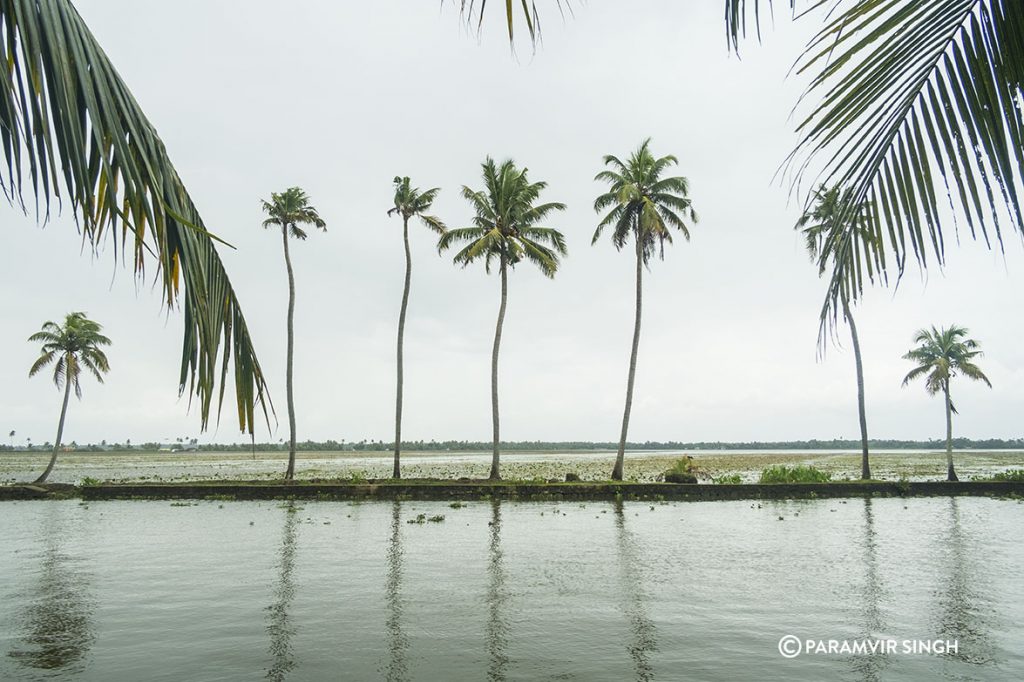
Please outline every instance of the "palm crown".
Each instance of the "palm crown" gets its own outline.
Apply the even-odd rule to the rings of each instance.
[[[625,163],[614,155],[606,155],[603,160],[610,168],[598,173],[595,179],[610,184],[610,189],[595,200],[594,209],[599,212],[611,208],[599,224],[591,242],[596,243],[606,227],[612,226],[612,239],[617,249],[623,249],[631,235],[636,241],[641,258],[646,266],[658,246],[659,255],[663,256],[665,242],[672,243],[671,228],[677,229],[688,241],[690,236],[686,218],[692,223],[699,222],[689,197],[689,181],[684,177],[662,177],[666,169],[677,164],[677,158],[671,155],[655,158],[650,150],[650,139],[646,139]]]
[[[316,208],[311,205],[309,197],[305,191],[298,187],[292,187],[280,193],[272,193],[270,202],[262,201],[263,210],[269,217],[262,222],[264,227],[280,226],[289,236],[302,240],[307,238],[307,234],[299,225],[312,225],[326,232],[326,223],[320,216]]]
[[[819,267],[820,275],[825,272],[830,261],[838,260],[842,237],[847,231],[856,231],[861,239],[869,241],[873,235],[865,226],[859,214],[868,209],[864,206],[859,207],[852,219],[844,223],[839,220],[844,217],[844,207],[853,200],[850,190],[843,191],[838,186],[828,187],[823,185],[814,191],[811,209],[802,215],[795,227],[805,237],[805,247],[810,257]]]
[[[860,271],[861,249],[875,245],[874,233],[868,226],[868,217],[872,208],[870,204],[856,204],[852,191],[848,189],[844,190],[837,186],[829,187],[823,185],[814,191],[811,208],[802,215],[795,227],[804,237],[806,250],[818,268],[819,276],[824,274],[830,269],[847,274],[839,293],[841,301],[846,302],[852,299],[850,288],[855,286],[860,289],[862,278],[853,278],[848,276]],[[864,259],[868,277],[873,280],[876,275],[872,259]]]
[[[388,216],[400,215],[406,220],[418,216],[424,225],[438,234],[445,234],[446,227],[439,217],[427,214],[441,188],[433,188],[423,191],[418,188],[411,187],[411,182],[409,176],[401,177],[395,176],[394,181],[395,191],[393,203],[393,207],[387,211]]]
[[[925,377],[926,390],[933,395],[947,389],[950,379],[958,375],[962,375],[973,380],[982,381],[991,388],[991,382],[979,367],[974,363],[974,359],[982,355],[978,342],[965,336],[969,333],[966,328],[953,325],[948,328],[921,329],[916,335],[914,341],[920,345],[902,356],[907,360],[914,362],[918,365],[907,374],[903,381],[904,386],[921,377]]]
[[[101,325],[89,319],[82,312],[74,312],[67,315],[62,325],[51,321],[44,323],[41,330],[28,338],[32,342],[42,342],[41,354],[31,367],[29,375],[33,376],[55,362],[53,374],[53,380],[59,389],[68,381],[74,388],[76,395],[80,398],[82,394],[79,378],[84,367],[102,384],[103,374],[110,370],[108,360],[100,346],[110,346],[111,340],[100,333],[102,329]]]
[[[450,230],[441,237],[438,245],[439,251],[444,251],[455,243],[469,242],[454,257],[454,262],[464,266],[483,258],[488,273],[495,257],[504,265],[513,266],[525,259],[531,261],[548,277],[553,277],[560,264],[560,257],[568,254],[564,237],[558,230],[538,225],[554,212],[564,210],[566,205],[556,202],[536,204],[540,194],[548,185],[544,182],[530,183],[526,168],[518,169],[512,160],[506,160],[499,167],[490,156],[482,165],[485,188],[479,191],[463,186],[462,194],[473,206],[475,211],[474,226]]]

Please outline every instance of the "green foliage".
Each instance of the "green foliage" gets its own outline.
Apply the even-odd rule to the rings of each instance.
[[[1024,482],[1024,469],[1015,469],[1002,472],[999,472],[993,475],[990,480],[1001,482]]]
[[[797,465],[793,466],[779,465],[774,465],[763,470],[758,481],[763,484],[788,483],[815,483],[830,482],[831,474],[821,471],[811,465]]]
[[[262,202],[263,211],[269,216],[263,221],[263,228],[275,227],[279,228],[288,236],[304,241],[309,235],[299,226],[304,225],[311,225],[326,232],[326,223],[320,216],[316,208],[311,205],[309,196],[300,187],[292,187],[280,193],[272,193],[271,200]]]
[[[690,237],[687,219],[694,224],[699,220],[688,195],[689,183],[685,177],[662,177],[666,170],[679,162],[673,155],[656,158],[650,150],[649,138],[624,162],[612,154],[604,156],[604,164],[612,168],[599,172],[595,179],[610,184],[608,191],[597,198],[594,204],[595,212],[608,211],[597,227],[592,239],[592,244],[597,243],[605,227],[612,227],[612,242],[620,251],[632,238],[644,265],[656,253],[663,257],[665,242],[672,244],[672,229],[678,230],[687,241]]]
[[[675,483],[697,483],[696,469],[691,458],[685,457],[677,460],[669,470],[665,471],[664,478],[666,482]]]
[[[712,479],[715,484],[724,485],[735,485],[742,484],[742,476],[739,474],[726,474]]]
[[[100,480],[92,477],[84,477],[81,481],[81,486],[86,487],[93,487],[101,485],[102,483]]]
[[[439,187],[426,190],[412,187],[409,176],[401,177],[395,176],[394,181],[395,191],[393,203],[393,207],[387,211],[388,216],[399,215],[405,220],[415,217],[419,217],[424,226],[440,235],[445,233],[447,229],[443,222],[438,217],[427,214],[440,191]]]
[[[460,501],[456,501],[449,504],[449,508],[456,509],[460,509],[469,506],[465,503]]]
[[[506,266],[512,267],[524,260],[532,261],[547,277],[553,277],[560,264],[560,257],[567,254],[565,239],[561,232],[541,225],[553,212],[565,210],[565,204],[555,202],[538,204],[539,195],[548,185],[544,182],[529,182],[527,168],[519,169],[512,160],[506,160],[499,166],[489,156],[482,165],[485,189],[478,191],[463,185],[462,196],[473,206],[475,214],[472,227],[449,230],[442,235],[438,243],[439,253],[459,243],[467,244],[453,257],[455,263],[464,266],[482,259],[488,273],[493,262],[497,260],[503,272]]]
[[[1020,191],[1024,173],[1024,118],[1020,105],[1024,75],[1024,3],[1001,0],[919,0],[915,2],[885,2],[862,0],[833,4],[815,0],[798,11],[823,21],[796,66],[796,72],[812,76],[804,97],[811,109],[798,122],[799,148],[789,158],[794,181],[798,184],[807,168],[833,185],[848,188],[852,200],[842,209],[848,216],[863,210],[872,239],[864,242],[856,232],[847,232],[837,247],[844,256],[836,259],[821,324],[834,323],[844,296],[857,297],[866,271],[887,268],[887,260],[902,274],[909,255],[926,268],[930,254],[941,265],[949,221],[962,221],[972,236],[1002,246],[1007,223],[1017,232],[1024,231]],[[774,3],[726,0],[726,22],[733,47],[746,29],[748,10],[752,18]],[[805,12],[828,4],[833,12]]]
[[[967,338],[968,329],[953,324],[948,328],[935,328],[919,330],[913,340],[919,345],[905,354],[903,358],[917,364],[903,379],[903,387],[919,377],[925,377],[925,388],[931,396],[941,392],[949,392],[950,380],[957,375],[962,375],[973,380],[981,381],[991,388],[991,382],[978,366],[974,363],[974,359],[982,355],[979,343],[973,339]],[[953,413],[957,413],[956,409],[952,408]]]
[[[29,337],[29,342],[42,342],[41,353],[30,369],[29,376],[33,376],[49,365],[54,363],[53,380],[58,389],[67,381],[74,389],[77,397],[81,398],[80,376],[83,368],[89,371],[99,383],[103,383],[103,374],[110,370],[107,358],[101,347],[111,345],[111,340],[102,334],[102,326],[81,312],[74,312],[66,315],[63,325],[48,321],[42,325],[42,329]]]
[[[206,427],[214,398],[222,400],[232,362],[240,429],[251,429],[255,404],[263,406],[266,386],[236,295],[204,222],[169,158],[163,142],[70,0],[0,1],[0,55],[5,66],[0,77],[0,138],[5,164],[0,165],[0,191],[24,208],[23,191],[27,186],[35,196],[37,215],[44,223],[50,216],[51,201],[62,194],[77,221],[82,240],[94,247],[111,242],[116,260],[125,255],[141,278],[148,264],[169,309],[175,308],[183,289],[184,332],[178,393],[188,390],[199,399],[201,424]]]
[[[350,472],[348,480],[351,484],[358,485],[366,484],[369,481],[364,471],[359,470],[354,470]]]

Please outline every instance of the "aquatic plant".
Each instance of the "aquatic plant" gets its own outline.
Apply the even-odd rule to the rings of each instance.
[[[794,466],[774,465],[763,470],[758,481],[763,484],[786,483],[813,483],[827,482],[831,480],[831,474],[820,470],[811,465],[798,465]]]
[[[672,483],[687,483],[694,484],[698,482],[695,468],[692,458],[686,457],[677,460],[670,469],[664,472],[664,481]]]

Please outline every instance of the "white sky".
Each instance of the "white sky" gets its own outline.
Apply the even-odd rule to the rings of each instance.
[[[414,0],[349,3],[209,0],[78,0],[76,4],[159,131],[210,228],[238,248],[223,253],[265,368],[281,422],[274,434],[258,431],[258,440],[286,438],[284,365],[287,286],[279,235],[261,230],[260,199],[294,184],[307,189],[330,229],[292,248],[297,275],[296,398],[300,439],[392,439],[395,333],[404,266],[399,219],[387,219],[394,175],[409,175],[419,187],[442,186],[435,210],[451,227],[468,225],[471,210],[456,192],[463,183],[478,187],[483,156],[512,157],[551,186],[544,198],[566,202],[570,208],[551,222],[568,236],[570,254],[554,282],[524,264],[512,274],[501,360],[502,436],[510,440],[615,440],[621,415],[633,314],[633,261],[606,242],[590,247],[601,155],[627,154],[648,135],[657,154],[677,154],[702,220],[689,243],[678,241],[645,280],[645,315],[630,440],[766,440],[857,437],[853,359],[847,345],[817,362],[815,341],[823,287],[792,229],[799,209],[771,176],[795,143],[789,114],[802,82],[785,76],[811,26],[781,21],[762,47],[749,42],[740,61],[726,51],[721,0],[687,3],[651,0],[632,13],[620,2],[588,2],[563,24],[553,9],[546,15],[543,47],[511,56],[496,12],[479,41],[466,33],[453,6]],[[114,339],[108,383],[85,382],[85,400],[71,404],[66,441],[162,440],[198,435],[198,414],[176,397],[181,316],[160,310],[158,294],[112,263],[109,250],[96,261],[82,253],[69,215],[41,229],[7,205],[0,205],[5,240],[0,259],[5,291],[0,301],[0,430],[41,443],[54,437],[60,396],[48,378],[26,376],[39,349],[24,340],[44,322],[83,309]],[[920,386],[901,390],[912,334],[922,325],[966,325],[987,351],[981,363],[995,386],[953,385],[959,409],[954,433],[971,437],[1021,437],[1024,408],[1022,242],[1011,235],[1005,257],[969,240],[949,250],[946,271],[909,272],[898,291],[874,290],[857,312],[866,368],[869,430],[872,437],[923,438],[944,436],[943,406]],[[462,271],[437,254],[431,232],[413,229],[413,287],[406,336],[405,439],[489,439],[489,359],[499,280],[476,267]],[[230,410],[203,439],[241,440]]]

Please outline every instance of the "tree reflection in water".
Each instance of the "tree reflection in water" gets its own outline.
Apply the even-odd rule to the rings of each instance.
[[[624,506],[622,500],[615,500],[613,504],[616,532],[616,544],[619,563],[619,574],[621,595],[624,601],[623,608],[629,622],[631,631],[631,641],[627,648],[633,661],[637,681],[646,682],[654,679],[654,670],[650,660],[650,654],[657,651],[657,632],[653,621],[648,617],[644,603],[646,598],[643,589],[642,582],[637,570],[640,559],[635,540],[625,525]]]
[[[862,593],[863,615],[863,629],[859,638],[866,641],[881,637],[886,626],[883,616],[881,605],[885,598],[885,590],[878,568],[877,536],[871,497],[863,499],[863,532],[861,541],[862,557],[865,573]],[[853,669],[867,682],[877,682],[881,677],[881,673],[889,663],[889,657],[882,649],[875,652],[857,656],[853,659]]]
[[[387,572],[385,584],[385,596],[388,615],[386,622],[386,631],[390,661],[384,673],[388,682],[403,682],[409,679],[409,673],[406,653],[409,646],[409,639],[402,626],[404,603],[401,593],[403,570],[404,552],[401,541],[401,501],[395,500],[392,507],[391,537],[387,553]]]
[[[80,673],[85,669],[88,655],[95,638],[93,616],[94,607],[91,596],[91,576],[81,566],[82,560],[65,552],[64,543],[76,532],[67,519],[67,506],[60,503],[47,503],[40,526],[35,535],[43,545],[37,583],[29,603],[16,619],[25,632],[20,639],[21,646],[10,651],[8,655],[25,668],[50,671],[60,671],[61,676]]]
[[[487,595],[488,617],[486,636],[489,658],[488,679],[494,682],[504,681],[510,661],[506,654],[509,630],[509,626],[504,615],[504,609],[509,598],[507,590],[500,536],[501,530],[501,501],[495,497],[491,502],[492,510],[492,518],[490,522],[490,531],[488,573],[489,578]]]
[[[986,664],[994,662],[994,648],[986,627],[994,616],[992,610],[981,605],[980,576],[976,574],[968,541],[963,532],[960,515],[959,500],[955,497],[949,497],[949,512],[948,539],[939,555],[941,564],[939,575],[945,578],[945,584],[940,587],[938,606],[938,638],[944,640],[958,640],[958,651],[946,653],[948,656],[967,663]]]
[[[271,667],[267,669],[266,678],[278,682],[285,679],[296,666],[291,640],[296,631],[289,612],[296,590],[293,578],[297,540],[298,511],[293,502],[289,503],[285,511],[284,527],[278,566],[278,580],[274,589],[275,602],[267,608],[267,631],[270,640],[269,653],[272,659]]]

